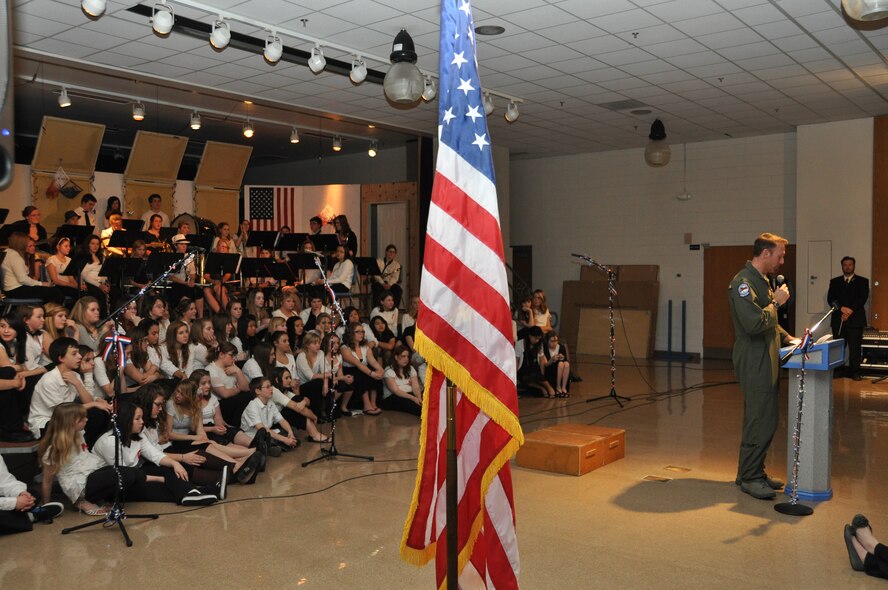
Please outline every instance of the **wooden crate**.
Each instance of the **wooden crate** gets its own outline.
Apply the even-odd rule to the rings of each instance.
[[[603,443],[604,449],[604,459],[603,464],[606,465],[620,459],[624,458],[625,454],[625,429],[588,425],[567,423],[563,423],[553,426],[550,430],[557,432],[564,432],[578,434],[588,436],[599,436],[605,439]]]
[[[522,467],[579,476],[624,457],[625,453],[625,431],[621,429],[572,424],[562,424],[534,432],[526,435],[524,444],[516,455],[517,464]]]

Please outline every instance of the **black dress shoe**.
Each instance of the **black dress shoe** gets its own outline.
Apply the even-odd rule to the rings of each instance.
[[[30,432],[20,431],[4,431],[0,433],[0,441],[18,443],[31,442],[35,440]]]

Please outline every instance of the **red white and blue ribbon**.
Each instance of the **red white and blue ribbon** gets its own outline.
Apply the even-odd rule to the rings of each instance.
[[[115,341],[117,345],[117,350],[118,366],[121,368],[125,367],[126,361],[126,346],[130,345],[132,340],[125,336],[110,336],[103,339],[105,340],[106,346],[102,356],[103,360],[107,362],[114,349]]]

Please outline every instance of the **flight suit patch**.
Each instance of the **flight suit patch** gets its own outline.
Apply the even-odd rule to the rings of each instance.
[[[744,282],[739,284],[737,288],[738,294],[741,297],[748,297],[750,293],[750,288],[748,284]]]

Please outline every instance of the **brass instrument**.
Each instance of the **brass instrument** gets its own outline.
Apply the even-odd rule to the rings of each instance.
[[[151,243],[146,244],[146,247],[149,251],[154,252],[173,253],[173,248],[169,243],[162,241],[149,242]]]

